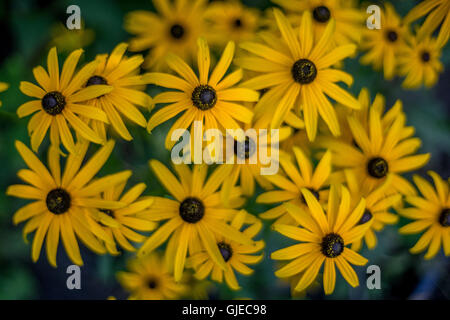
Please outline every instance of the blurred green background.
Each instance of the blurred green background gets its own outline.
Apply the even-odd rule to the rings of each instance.
[[[26,166],[14,148],[14,140],[20,140],[29,145],[29,139],[26,128],[29,118],[19,119],[15,112],[17,107],[29,99],[18,90],[20,80],[34,81],[31,68],[45,64],[53,27],[67,20],[66,8],[73,4],[80,6],[85,27],[94,31],[96,39],[85,50],[81,63],[93,59],[96,54],[110,52],[119,42],[128,40],[128,36],[122,26],[124,14],[137,9],[154,10],[150,1],[128,0],[124,1],[92,0],[51,1],[47,0],[1,0],[0,5],[0,81],[10,83],[10,89],[0,94],[3,105],[0,109],[0,249],[0,299],[104,299],[112,295],[118,298],[127,298],[115,278],[115,272],[124,269],[126,259],[132,255],[125,253],[118,257],[95,255],[80,244],[85,265],[82,269],[82,290],[68,290],[66,286],[66,267],[71,264],[61,246],[58,251],[58,269],[50,268],[43,249],[37,264],[31,263],[30,246],[24,243],[21,233],[21,226],[13,227],[11,218],[14,212],[27,202],[5,196],[6,186],[20,182],[15,173]],[[378,237],[379,243],[374,251],[363,250],[362,254],[369,259],[369,264],[380,265],[382,277],[382,290],[367,290],[365,266],[356,268],[360,279],[361,286],[352,290],[339,274],[334,294],[325,298],[320,287],[309,292],[307,299],[404,299],[409,298],[448,299],[450,295],[450,258],[445,258],[442,252],[432,261],[424,261],[422,257],[409,254],[408,250],[417,240],[419,236],[400,236],[397,231],[398,226],[387,227]],[[422,152],[431,152],[432,156],[427,166],[418,172],[423,175],[431,168],[447,179],[450,172],[449,154],[450,150],[450,93],[448,89],[450,81],[450,49],[448,44],[441,57],[447,69],[440,77],[439,84],[430,90],[405,91],[401,87],[401,78],[386,82],[381,74],[359,64],[357,58],[346,62],[345,68],[354,76],[355,82],[350,91],[357,96],[362,87],[368,87],[373,97],[376,92],[384,94],[389,108],[397,98],[403,101],[409,124],[416,128],[416,134],[423,142]],[[173,122],[169,122],[156,128],[150,136],[144,129],[129,126],[135,139],[131,142],[118,141],[114,153],[100,173],[101,175],[131,168],[134,173],[128,186],[138,182],[145,182],[148,187],[145,193],[149,195],[163,195],[164,191],[148,168],[148,159],[156,158],[168,164],[170,154],[163,146],[164,137]],[[266,240],[265,259],[256,266],[254,275],[250,277],[239,277],[242,291],[232,292],[224,285],[215,285],[209,292],[211,299],[251,298],[256,299],[290,299],[290,291],[288,285],[274,277],[275,263],[268,258],[270,252],[288,245],[289,241],[270,230],[267,223],[261,236]],[[419,1],[409,0],[393,1],[399,13],[403,15]],[[255,204],[255,196],[247,201],[246,209],[255,214],[264,211],[269,207]],[[264,9],[270,6],[270,1],[250,1],[242,1],[248,5]],[[47,141],[40,147],[40,159],[46,159]],[[149,87],[148,91],[152,96],[157,89]],[[60,63],[68,53],[59,54]],[[95,151],[95,146],[91,146],[90,153]],[[407,221],[401,220],[399,226]]]

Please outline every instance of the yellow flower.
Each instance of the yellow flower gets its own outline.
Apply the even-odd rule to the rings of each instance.
[[[366,200],[366,208],[361,218],[358,223],[358,225],[366,224],[370,225],[363,237],[363,238],[352,243],[351,249],[358,252],[362,247],[364,240],[370,250],[376,247],[377,241],[375,231],[378,232],[382,230],[386,224],[395,224],[398,220],[398,216],[388,211],[394,206],[394,205],[402,201],[402,195],[398,193],[387,195],[385,191],[391,182],[391,178],[386,179],[380,186],[372,190],[368,190],[361,186],[351,170],[345,170],[346,182],[351,195],[352,203],[357,199],[364,197]]]
[[[224,45],[230,40],[238,43],[245,40],[252,40],[255,36],[258,26],[259,11],[256,9],[246,7],[238,1],[232,1],[226,2],[214,2],[209,5],[205,13],[205,18],[210,24],[210,31],[208,39],[212,44]]]
[[[95,35],[94,31],[90,29],[86,29],[83,21],[80,29],[76,29],[70,30],[63,24],[59,23],[53,26],[50,31],[52,40],[51,41],[51,46],[55,46],[60,52],[70,52],[77,49],[85,47],[89,45],[94,41]]]
[[[320,38],[324,31],[329,20],[334,18],[336,25],[336,29],[331,40],[333,47],[345,44],[354,43],[359,44],[364,26],[364,15],[362,11],[357,8],[356,2],[351,0],[273,0],[271,1],[279,5],[287,11],[288,17],[291,22],[294,26],[300,26],[301,14],[306,11],[312,12],[313,32],[316,39]]]
[[[447,0],[424,0],[410,11],[404,18],[404,23],[408,24],[428,14],[428,15],[423,24],[418,31],[418,39],[420,40],[430,35],[441,25],[437,40],[438,46],[443,47],[447,42],[450,36],[450,2]]]
[[[122,116],[142,127],[146,127],[147,121],[136,106],[148,108],[152,105],[152,99],[146,93],[142,92],[145,88],[145,83],[143,76],[139,75],[139,67],[143,63],[143,59],[139,54],[129,58],[123,56],[128,46],[127,44],[121,43],[115,47],[110,55],[99,55],[96,60],[99,62],[97,68],[91,77],[87,81],[85,85],[87,87],[94,85],[107,85],[112,87],[111,91],[88,102],[106,113],[108,119],[115,131],[125,140],[133,140],[123,121]],[[106,133],[105,122],[97,120],[92,120],[92,126],[94,130],[102,139],[106,139]]]
[[[228,225],[226,221],[232,218],[238,211],[234,209],[242,205],[241,192],[239,188],[234,188],[230,195],[229,207],[225,207],[221,202],[218,190],[225,178],[230,172],[231,166],[222,165],[217,168],[205,182],[208,169],[208,165],[194,165],[192,171],[184,164],[174,166],[180,181],[162,164],[156,160],[150,160],[150,166],[158,179],[175,199],[154,197],[154,202],[151,207],[139,216],[150,221],[167,221],[154,232],[145,242],[139,250],[138,255],[142,256],[151,252],[165,242],[170,237],[166,250],[167,266],[173,271],[176,282],[181,279],[185,265],[187,251],[191,255],[201,250],[206,250],[213,260],[225,270],[226,264],[217,246],[216,236],[222,236],[229,240],[251,246],[254,242],[246,235]]]
[[[269,191],[259,195],[256,200],[257,203],[283,203],[265,212],[259,215],[264,219],[277,219],[276,223],[291,224],[299,223],[296,217],[289,214],[284,205],[284,203],[289,203],[294,204],[306,210],[306,202],[301,190],[306,187],[316,198],[323,206],[327,202],[328,192],[327,188],[331,171],[331,152],[327,151],[313,171],[313,165],[311,161],[300,148],[294,147],[293,151],[295,155],[297,166],[288,158],[284,157],[280,157],[280,163],[286,174],[278,174],[267,176],[265,178],[282,190]]]
[[[100,240],[108,242],[114,241],[102,232],[101,226],[92,219],[92,210],[100,208],[115,210],[122,208],[125,204],[118,201],[105,200],[98,197],[98,194],[110,187],[126,180],[131,175],[131,171],[126,171],[92,180],[106,161],[111,153],[115,143],[111,140],[104,146],[81,168],[89,144],[86,140],[75,144],[75,152],[68,156],[63,174],[61,175],[59,150],[54,146],[50,147],[48,161],[50,171],[43,165],[33,152],[22,143],[17,140],[16,148],[29,168],[20,170],[17,176],[30,185],[15,185],[9,186],[6,192],[8,195],[35,201],[18,210],[13,217],[14,225],[28,220],[23,230],[25,241],[27,234],[35,231],[32,247],[32,261],[37,262],[45,237],[48,262],[56,268],[56,256],[60,235],[67,254],[71,261],[78,265],[83,265],[77,241],[77,237],[90,249],[98,254],[104,254],[106,251]]]
[[[330,149],[333,153],[333,164],[338,167],[352,169],[360,185],[368,190],[372,190],[384,182],[387,176],[392,175],[392,182],[389,189],[393,189],[403,194],[415,194],[415,190],[407,180],[403,178],[400,174],[420,168],[428,162],[430,154],[413,155],[421,145],[420,139],[411,137],[411,130],[405,127],[406,116],[398,111],[402,101],[398,100],[388,113],[383,117],[384,104],[374,102],[363,120],[356,114],[349,115],[347,119],[353,138],[354,144],[336,139],[324,137],[321,142],[322,146]]]
[[[181,56],[185,60],[191,62],[194,58],[196,54],[196,42],[198,37],[204,35],[207,30],[204,22],[205,0],[195,0],[191,1],[177,0],[173,1],[169,0],[152,0],[158,14],[144,10],[130,12],[125,18],[124,28],[130,33],[136,35],[136,38],[132,38],[129,42],[130,46],[129,50],[135,52],[151,49],[145,60],[143,67],[147,69],[166,70],[165,58],[168,53],[175,53]]]
[[[255,264],[260,262],[263,258],[263,254],[255,255],[264,248],[264,240],[256,241],[254,245],[246,245],[227,239],[222,236],[216,238],[218,248],[226,264],[225,271],[210,257],[206,251],[201,251],[191,256],[188,260],[188,264],[192,265],[195,271],[195,277],[201,280],[205,279],[209,274],[213,280],[222,284],[224,278],[226,283],[231,289],[236,290],[240,289],[234,270],[244,275],[249,275],[254,272],[245,264]],[[255,237],[257,233],[261,230],[262,224],[258,219],[242,210],[232,219],[230,226],[239,231],[246,225],[249,225],[241,232],[250,238]]]
[[[124,182],[117,185],[108,186],[102,193],[101,199],[109,201],[118,201],[124,204],[124,207],[116,210],[101,208],[93,212],[93,217],[102,227],[108,238],[114,239],[123,249],[134,252],[135,248],[130,244],[129,240],[139,243],[144,241],[146,237],[134,231],[152,231],[157,227],[156,223],[136,217],[141,212],[147,209],[152,204],[153,199],[148,197],[144,198],[139,198],[146,187],[144,183],[138,184],[121,196],[127,181]],[[105,242],[105,247],[109,253],[115,255],[120,254],[117,250],[115,242]]]
[[[5,91],[9,88],[9,84],[2,82],[0,82],[0,92],[4,92]],[[2,106],[2,101],[0,101],[0,106]]]
[[[406,225],[399,230],[401,234],[416,234],[426,230],[415,245],[409,252],[416,254],[422,252],[428,247],[428,251],[423,258],[428,259],[432,259],[439,251],[442,245],[445,255],[450,257],[450,205],[449,180],[445,181],[436,173],[428,170],[428,174],[433,178],[435,188],[427,181],[418,175],[414,175],[413,179],[422,196],[407,196],[406,201],[414,207],[402,209],[399,213],[403,216],[416,221]]]
[[[361,238],[369,225],[356,225],[363,215],[365,208],[365,201],[363,197],[355,208],[351,208],[350,192],[343,186],[339,195],[336,185],[331,185],[330,195],[325,215],[324,210],[313,194],[307,189],[303,187],[302,192],[308,207],[308,212],[291,203],[286,204],[286,208],[301,219],[302,228],[289,225],[275,224],[273,228],[285,236],[303,242],[286,248],[273,252],[271,258],[277,260],[293,260],[274,273],[278,277],[290,277],[299,273],[304,272],[296,286],[294,291],[301,291],[307,288],[316,278],[320,268],[324,263],[323,282],[325,294],[330,294],[334,291],[336,275],[335,266],[339,269],[345,280],[353,287],[359,286],[358,277],[350,264],[362,266],[366,264],[367,260],[346,246]]]
[[[271,88],[262,97],[255,107],[255,121],[262,126],[266,125],[276,129],[282,124],[292,107],[298,113],[302,112],[309,140],[314,140],[316,136],[318,117],[319,113],[335,136],[340,134],[339,124],[333,106],[326,96],[351,108],[360,109],[358,101],[346,91],[335,84],[339,80],[351,85],[353,78],[343,71],[331,69],[332,65],[355,52],[356,46],[352,44],[337,47],[330,50],[329,43],[334,31],[335,24],[334,19],[330,20],[320,39],[314,39],[312,32],[312,21],[311,14],[308,10],[303,14],[300,30],[294,31],[284,15],[277,9],[273,9],[282,37],[281,41],[268,43],[268,45],[251,42],[241,44],[242,48],[257,56],[238,59],[237,64],[246,69],[264,73],[245,82],[241,85],[257,90]]]
[[[394,77],[398,63],[397,59],[399,51],[403,49],[406,45],[406,40],[408,36],[408,31],[407,26],[403,24],[400,17],[390,3],[384,3],[385,11],[381,12],[381,29],[367,29],[363,32],[363,36],[361,44],[361,48],[366,51],[369,51],[359,60],[362,64],[367,65],[372,64],[376,70],[383,68],[384,78],[389,80]]]
[[[444,67],[440,60],[441,53],[441,49],[437,44],[436,40],[429,37],[427,37],[419,42],[417,38],[413,38],[409,41],[411,46],[405,47],[399,52],[398,62],[399,64],[399,74],[406,77],[402,84],[403,87],[408,88],[417,88],[424,84],[428,88],[433,86],[438,82],[439,74],[443,71]]]
[[[20,82],[20,89],[25,95],[39,99],[30,101],[20,106],[17,110],[17,114],[21,118],[35,113],[28,124],[28,130],[31,137],[31,147],[36,152],[50,127],[50,140],[53,145],[59,146],[60,141],[69,152],[74,152],[75,144],[67,122],[80,136],[95,143],[105,143],[79,116],[106,122],[108,121],[106,114],[100,110],[87,105],[83,102],[110,92],[112,87],[104,85],[98,85],[81,88],[92,75],[96,68],[98,62],[92,62],[83,67],[79,72],[75,73],[75,69],[83,50],[79,49],[71,53],[65,61],[60,75],[56,48],[52,48],[49,53],[47,62],[48,72],[40,66],[33,69],[33,74],[40,87],[26,81]]]
[[[177,129],[185,129],[196,120],[204,124],[203,131],[210,129],[238,129],[242,127],[236,122],[251,123],[253,112],[237,102],[250,102],[258,100],[259,94],[255,91],[241,87],[237,88],[233,87],[242,79],[242,70],[237,70],[223,78],[229,67],[233,58],[235,46],[233,42],[228,43],[219,61],[211,74],[209,74],[210,64],[210,54],[207,42],[202,38],[198,38],[199,51],[198,56],[199,78],[193,71],[182,59],[174,55],[170,55],[167,59],[170,68],[179,74],[182,78],[163,73],[150,73],[146,75],[148,82],[164,87],[179,90],[160,93],[154,97],[154,103],[171,103],[153,114],[148,123],[147,128],[149,132],[155,127],[180,113],[184,113],[173,125],[166,136],[165,147],[169,150],[177,141],[171,141],[173,131]],[[194,137],[193,127],[191,127],[191,137]],[[203,137],[203,132],[198,136]]]
[[[157,253],[152,254],[138,259],[129,260],[127,268],[129,272],[123,271],[117,273],[117,278],[123,288],[131,293],[129,300],[158,300],[177,299],[188,290],[187,286],[182,282],[176,282],[167,267],[161,256]]]

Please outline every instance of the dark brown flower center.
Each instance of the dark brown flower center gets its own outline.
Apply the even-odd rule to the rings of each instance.
[[[396,31],[392,30],[388,30],[386,33],[386,37],[390,42],[394,42],[397,41],[398,37],[398,35]]]
[[[203,218],[205,209],[203,204],[199,199],[191,197],[189,197],[182,201],[179,208],[179,213],[181,218],[186,222],[191,223],[196,223],[202,219]]]
[[[430,58],[430,53],[427,51],[423,51],[421,54],[421,60],[424,62],[429,62],[431,57]]]
[[[71,198],[68,192],[63,189],[59,188],[50,191],[47,195],[46,200],[46,204],[49,211],[55,214],[61,214],[67,212],[71,205]]]
[[[106,79],[101,76],[95,75],[91,77],[87,80],[86,86],[97,85],[107,85],[107,83]]]
[[[297,61],[296,61],[293,66],[291,70],[292,75],[294,80],[299,83],[302,84],[308,84],[312,82],[316,78],[317,74],[317,70],[315,64],[311,61],[307,59],[301,59]]]
[[[439,223],[444,227],[449,227],[450,225],[450,208],[447,208],[443,209],[439,217]]]
[[[325,23],[326,22],[330,19],[331,15],[330,10],[325,6],[317,6],[313,11],[313,16],[316,21],[321,23]]]
[[[204,111],[212,108],[216,104],[217,98],[216,92],[215,89],[208,85],[200,85],[196,87],[192,93],[191,99],[192,99],[194,106],[195,106],[199,109]]]
[[[147,279],[147,287],[152,290],[157,288],[159,284],[158,280],[156,278],[150,277],[152,278]]]
[[[375,178],[380,179],[386,176],[388,172],[388,163],[384,159],[379,157],[375,157],[368,161],[367,168],[369,175]]]
[[[60,114],[63,110],[66,104],[64,96],[59,92],[57,91],[53,91],[48,93],[42,98],[41,103],[44,110],[49,114],[53,116]]]
[[[234,151],[235,155],[241,159],[249,159],[256,151],[256,144],[253,140],[248,137],[246,137],[244,142],[239,142],[235,140],[234,143]]]
[[[232,256],[233,253],[232,250],[231,246],[228,244],[223,242],[219,242],[221,243],[218,243],[218,247],[221,254],[225,262],[229,261],[229,260]]]
[[[367,209],[366,209],[363,214],[361,218],[357,224],[360,225],[364,224],[371,220],[373,216],[371,212]]]
[[[318,201],[320,200],[320,196],[319,192],[311,188],[308,188],[308,189],[315,197]],[[302,193],[301,196],[301,200],[305,205],[306,203],[306,201]]]
[[[170,29],[170,34],[173,38],[178,40],[182,38],[185,34],[185,29],[182,25],[175,23],[177,24],[173,24]]]
[[[242,27],[243,25],[242,20],[239,18],[237,18],[233,20],[233,26],[238,29]]]
[[[338,256],[343,252],[344,248],[344,242],[342,238],[342,237],[337,234],[333,233],[331,233],[323,237],[321,245],[321,251],[326,257],[330,258],[334,258]]]

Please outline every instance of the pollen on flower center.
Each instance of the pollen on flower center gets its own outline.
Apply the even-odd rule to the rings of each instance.
[[[386,37],[390,42],[394,42],[397,41],[398,37],[398,35],[396,31],[392,30],[388,30],[387,32],[386,30]]]
[[[380,179],[386,176],[388,172],[388,164],[385,159],[379,157],[375,157],[368,161],[367,168],[369,175],[375,178]]]
[[[361,218],[357,224],[360,225],[364,224],[371,220],[373,216],[371,212],[367,209],[366,209],[363,214]]]
[[[177,24],[173,24],[170,28],[170,33],[173,38],[179,40],[179,39],[183,38],[184,34],[185,34],[185,30],[183,26],[182,25],[175,23]]]
[[[430,58],[430,53],[427,51],[423,51],[421,54],[421,60],[424,62],[429,62]]]
[[[147,280],[147,287],[150,289],[156,289],[158,287],[158,283],[157,279],[156,279],[152,277]]]
[[[66,102],[64,97],[60,92],[56,91],[53,91],[48,93],[42,98],[41,103],[44,110],[49,114],[54,116],[60,114],[63,110],[65,108]]]
[[[331,233],[323,237],[321,245],[321,251],[326,257],[330,258],[334,258],[338,256],[343,252],[344,248],[344,242],[341,236],[337,234],[333,233]]]
[[[223,242],[219,242],[221,243],[218,243],[218,247],[221,254],[225,262],[229,261],[229,260],[232,256],[233,253],[232,250],[231,246],[228,244]]]
[[[313,16],[316,21],[319,22],[323,23],[328,21],[330,19],[331,15],[330,10],[325,6],[317,6],[313,11]]]
[[[97,85],[107,85],[107,83],[106,79],[101,76],[95,75],[91,77],[87,80],[86,86]]]
[[[200,85],[196,87],[192,93],[191,99],[192,99],[194,106],[195,106],[199,109],[204,111],[212,108],[216,104],[217,98],[216,92],[215,89],[208,85]]]
[[[291,70],[292,75],[295,81],[301,84],[308,84],[312,82],[316,78],[317,74],[317,70],[315,64],[311,61],[307,59],[301,59],[297,61],[296,61],[293,66]]]
[[[179,212],[180,216],[185,222],[192,223],[196,223],[202,219],[203,218],[205,209],[203,204],[199,199],[191,197],[187,197],[183,202],[182,201],[179,207]]]
[[[67,212],[71,205],[71,198],[68,192],[63,189],[59,188],[58,188],[51,190],[47,195],[46,200],[46,204],[49,211],[55,214],[61,214]]]
[[[439,223],[444,227],[449,227],[450,225],[450,208],[447,208],[443,209],[439,217]]]
[[[308,189],[315,197],[318,201],[320,200],[320,196],[319,192],[311,188],[308,188]],[[305,205],[306,203],[306,201],[302,193],[301,196],[301,200]]]
[[[239,142],[235,140],[234,143],[234,151],[235,155],[239,157],[241,159],[249,159],[256,151],[256,145],[255,141],[254,141],[248,137],[246,137],[244,142]]]

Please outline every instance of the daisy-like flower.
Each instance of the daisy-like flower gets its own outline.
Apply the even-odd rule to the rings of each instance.
[[[124,207],[116,210],[101,208],[93,212],[93,217],[100,225],[109,238],[115,239],[115,242],[105,242],[105,246],[108,252],[113,255],[120,254],[116,247],[116,241],[123,249],[134,252],[135,248],[129,241],[140,243],[147,238],[134,230],[147,232],[154,230],[158,224],[138,217],[137,215],[150,207],[153,201],[151,197],[140,197],[146,186],[144,183],[139,183],[122,195],[126,181],[117,185],[110,186],[102,192],[101,199],[109,201],[118,201],[124,204]]]
[[[134,52],[150,49],[150,53],[146,56],[143,67],[147,69],[166,70],[167,66],[165,62],[165,58],[168,53],[175,53],[182,56],[183,60],[193,61],[196,54],[196,41],[199,36],[204,36],[207,30],[205,26],[204,15],[206,0],[200,0],[186,1],[182,0],[152,0],[158,14],[144,10],[130,12],[125,18],[124,26],[127,32],[137,36],[129,41],[130,45],[129,50]]]
[[[450,36],[450,2],[447,0],[424,0],[410,11],[408,13],[404,18],[404,23],[408,24],[426,15],[427,15],[425,21],[418,31],[417,35],[419,40],[421,40],[430,35],[441,25],[437,40],[438,46],[444,46],[447,42]]]
[[[24,81],[20,83],[20,89],[25,95],[39,99],[26,102],[17,109],[17,113],[20,118],[34,114],[28,124],[28,130],[31,137],[32,150],[36,151],[50,128],[50,140],[53,145],[59,146],[60,141],[69,152],[74,152],[75,144],[67,122],[82,137],[94,143],[104,143],[105,141],[84,122],[80,117],[108,122],[107,116],[102,110],[86,105],[86,101],[110,92],[113,88],[104,84],[81,88],[93,74],[97,66],[97,61],[92,62],[83,67],[79,72],[75,73],[75,69],[83,50],[79,49],[71,53],[65,61],[60,76],[56,47],[50,50],[47,61],[48,73],[41,65],[32,70],[39,87],[29,82]]]
[[[426,230],[415,245],[410,250],[411,253],[416,254],[421,252],[428,248],[428,250],[424,257],[426,259],[431,259],[436,256],[442,246],[446,257],[450,255],[450,205],[449,180],[445,181],[436,172],[427,171],[434,181],[434,188],[427,180],[417,175],[413,176],[414,181],[422,196],[407,196],[406,201],[414,207],[406,208],[399,211],[400,215],[416,221],[407,224],[398,231],[403,234],[416,234]]]
[[[381,12],[381,24],[382,28],[378,29],[366,29],[363,33],[361,44],[361,48],[366,51],[368,51],[365,55],[361,57],[360,62],[365,65],[371,64],[377,70],[383,69],[384,78],[389,80],[394,77],[398,63],[398,53],[407,45],[406,40],[408,37],[408,30],[406,25],[402,23],[401,18],[390,3],[384,3],[385,10]]]
[[[351,0],[273,0],[271,1],[279,5],[287,11],[288,17],[291,22],[294,26],[300,26],[301,16],[303,12],[308,11],[312,13],[313,31],[316,39],[320,38],[326,26],[330,19],[334,19],[336,24],[336,29],[331,40],[334,46],[352,43],[359,44],[364,26],[363,22],[365,18],[362,11],[358,8],[356,2]]]
[[[133,140],[123,121],[122,116],[134,123],[142,127],[146,127],[147,121],[136,106],[148,108],[152,105],[152,99],[143,91],[145,88],[145,83],[143,76],[139,75],[139,66],[143,63],[143,59],[139,54],[128,58],[124,56],[126,50],[128,46],[126,43],[121,43],[114,48],[110,55],[99,55],[96,60],[99,62],[97,68],[91,77],[86,81],[85,86],[88,87],[94,85],[107,85],[112,87],[111,91],[89,101],[89,104],[94,106],[105,112],[112,127],[125,140]],[[92,120],[92,127],[99,136],[106,140],[106,130],[104,122],[97,120]]]
[[[286,208],[301,219],[302,228],[289,225],[275,224],[273,228],[285,236],[301,242],[292,246],[273,252],[271,258],[277,260],[293,260],[274,273],[279,277],[290,277],[303,272],[294,290],[301,291],[305,289],[315,280],[320,269],[324,264],[323,283],[325,294],[330,294],[334,291],[336,275],[335,265],[339,269],[345,280],[353,287],[359,286],[358,277],[350,264],[361,266],[367,264],[367,259],[347,247],[349,245],[361,238],[369,225],[357,225],[363,215],[365,208],[365,200],[361,199],[353,210],[351,206],[350,192],[344,187],[342,187],[339,195],[336,185],[331,185],[330,194],[326,214],[314,195],[307,189],[303,187],[302,192],[308,207],[307,211],[291,203],[285,204]]]
[[[148,123],[147,128],[149,132],[155,127],[180,113],[184,113],[173,125],[167,135],[165,143],[166,148],[170,149],[177,142],[171,140],[173,131],[177,129],[185,129],[196,121],[201,121],[203,131],[210,129],[240,129],[241,125],[236,122],[250,123],[253,115],[252,111],[237,102],[253,102],[258,100],[259,95],[256,91],[245,88],[233,87],[243,78],[242,70],[235,71],[223,78],[232,61],[235,48],[234,42],[229,42],[214,70],[209,75],[210,63],[210,52],[205,39],[199,37],[198,42],[199,49],[198,56],[199,78],[193,71],[182,59],[174,55],[168,56],[167,61],[170,68],[179,74],[182,78],[162,73],[151,73],[145,74],[148,82],[164,87],[179,90],[160,93],[154,97],[154,103],[171,103],[153,114]],[[195,137],[192,125],[191,130],[191,137]],[[198,136],[203,137],[203,132]]]
[[[0,82],[0,92],[4,92],[5,91],[9,88],[9,84],[2,82]],[[0,101],[0,106],[2,106],[2,101]]]
[[[207,39],[213,44],[224,45],[230,40],[238,43],[242,41],[253,39],[258,28],[259,10],[245,7],[240,1],[232,1],[234,0],[226,2],[214,2],[209,5],[205,13],[205,18],[210,24],[210,32]]]
[[[366,208],[361,218],[358,223],[358,225],[366,224],[370,225],[363,237],[352,244],[351,249],[358,252],[362,247],[364,241],[369,249],[375,248],[377,240],[375,232],[379,232],[388,224],[395,224],[398,220],[398,216],[388,211],[393,207],[393,206],[402,200],[402,195],[398,193],[394,194],[386,195],[385,191],[391,182],[389,177],[378,187],[373,190],[367,191],[362,191],[366,189],[359,185],[358,181],[351,170],[345,170],[346,182],[351,195],[351,199],[359,199],[363,197],[366,199]]]
[[[333,151],[333,164],[340,168],[352,169],[358,180],[359,185],[368,190],[372,190],[384,182],[387,176],[392,175],[392,182],[389,188],[406,195],[414,195],[415,191],[411,184],[404,178],[400,174],[420,168],[428,162],[431,154],[414,154],[421,145],[420,139],[411,137],[410,131],[405,126],[406,119],[404,113],[398,113],[391,125],[385,126],[387,118],[382,118],[381,113],[383,109],[374,106],[370,109],[364,122],[353,114],[347,117],[348,123],[353,136],[354,143],[343,142],[333,138],[323,138],[321,145]],[[368,124],[365,129],[363,124],[366,120]],[[401,104],[401,100],[397,100],[396,105]]]
[[[140,258],[129,260],[127,264],[127,269],[130,271],[122,271],[117,273],[117,278],[122,287],[130,293],[129,300],[157,300],[178,299],[189,289],[184,282],[176,282],[167,267],[163,258],[157,253],[153,253],[153,254]]]
[[[339,124],[333,107],[327,96],[351,108],[359,109],[360,105],[356,99],[335,83],[341,81],[351,85],[353,78],[348,74],[339,70],[335,70],[329,67],[355,52],[356,46],[352,44],[341,46],[331,49],[329,43],[332,38],[335,26],[335,19],[330,19],[320,39],[314,39],[312,32],[312,20],[311,13],[307,10],[303,15],[300,30],[294,31],[285,16],[278,9],[274,9],[274,13],[278,27],[282,35],[281,41],[264,44],[249,42],[242,43],[241,47],[258,57],[241,58],[237,63],[245,69],[265,73],[244,82],[243,86],[258,90],[269,88],[255,107],[255,120],[262,126],[269,126],[277,129],[282,123],[291,109],[295,108],[296,112],[302,112],[309,140],[314,140],[317,132],[318,112],[336,136],[340,134]],[[261,122],[259,118],[266,119]]]
[[[13,217],[14,225],[26,221],[27,222],[23,230],[24,237],[35,231],[31,255],[34,262],[38,260],[44,240],[46,238],[46,245],[47,257],[50,264],[56,268],[56,257],[60,236],[66,252],[72,262],[78,265],[83,265],[77,240],[77,236],[89,249],[98,254],[104,254],[106,251],[100,239],[107,242],[114,241],[105,235],[101,227],[92,217],[92,210],[100,208],[115,210],[122,208],[126,205],[118,201],[100,199],[99,193],[130,178],[131,171],[126,171],[92,180],[106,161],[114,148],[114,142],[110,141],[98,151],[82,166],[89,144],[84,140],[75,145],[75,152],[68,156],[63,174],[61,176],[60,161],[60,153],[57,147],[51,146],[49,150],[48,164],[50,171],[43,165],[33,152],[20,142],[16,141],[16,148],[29,168],[18,171],[18,177],[29,185],[12,185],[6,190],[7,195],[34,201],[18,210]]]
[[[305,210],[307,204],[301,190],[307,188],[323,206],[327,202],[328,194],[328,186],[331,169],[331,152],[327,151],[321,159],[317,166],[313,171],[313,165],[311,161],[300,148],[294,146],[293,150],[297,166],[289,158],[281,157],[280,162],[285,174],[278,173],[274,175],[266,176],[266,179],[282,190],[275,190],[266,192],[259,195],[256,200],[257,203],[273,204],[282,202],[281,204],[259,215],[262,219],[277,219],[276,223],[289,224],[299,223],[296,216],[292,216],[286,209],[283,203],[291,203]]]
[[[226,269],[226,264],[217,245],[216,236],[223,236],[228,240],[247,245],[253,245],[254,241],[246,235],[230,226],[226,222],[234,217],[237,212],[236,208],[242,205],[243,201],[239,198],[241,193],[239,188],[234,188],[230,195],[229,207],[226,207],[222,204],[218,190],[225,178],[230,172],[231,166],[220,165],[205,182],[208,169],[208,165],[195,165],[191,171],[187,165],[174,165],[180,180],[179,180],[162,164],[156,160],[150,160],[150,166],[159,180],[174,198],[173,200],[168,198],[154,197],[154,201],[151,207],[139,216],[152,221],[167,221],[162,225],[147,239],[138,252],[139,257],[148,254],[165,242],[170,237],[166,249],[166,257],[168,268],[174,272],[175,281],[179,281],[182,276],[188,251],[190,255],[202,250],[206,250],[213,261],[219,265],[222,269]]]
[[[443,71],[444,67],[440,60],[441,53],[441,49],[438,45],[436,40],[429,37],[427,37],[419,42],[416,37],[410,40],[410,46],[404,47],[399,53],[398,61],[399,67],[399,74],[406,77],[402,84],[403,87],[408,88],[418,88],[423,84],[428,88],[433,86],[438,82],[439,74]]]
[[[264,248],[264,240],[256,241],[254,245],[246,245],[227,239],[222,236],[216,238],[218,248],[226,264],[226,269],[224,270],[210,257],[206,251],[199,252],[191,256],[188,260],[188,264],[192,265],[195,271],[195,277],[201,280],[211,274],[211,279],[222,284],[224,278],[226,283],[231,289],[236,290],[240,289],[235,273],[235,270],[241,274],[246,275],[252,274],[253,270],[248,267],[247,264],[258,264],[262,259],[264,254],[256,254]],[[262,227],[262,223],[253,216],[241,210],[233,219],[230,223],[231,227],[237,230],[242,230],[245,225],[245,229],[242,232],[250,238],[254,238]]]

